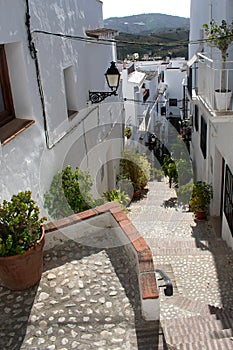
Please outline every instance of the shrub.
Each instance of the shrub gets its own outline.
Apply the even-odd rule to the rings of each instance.
[[[178,175],[175,162],[174,161],[172,158],[166,155],[165,155],[163,159],[163,163],[162,168],[164,172],[164,175],[168,177],[169,179],[169,186],[171,187],[173,181],[176,185],[178,179]]]
[[[41,225],[47,218],[45,217],[39,218],[40,211],[34,200],[31,197],[31,191],[24,191],[12,196],[11,200],[9,201],[4,200],[2,205],[0,205],[0,256],[2,257],[25,253],[28,249],[34,246],[41,237]]]
[[[96,204],[90,193],[93,181],[88,171],[83,171],[77,167],[73,173],[71,166],[67,166],[66,168],[58,172],[54,177],[51,184],[50,189],[44,196],[44,205],[48,210],[49,215],[56,219],[71,215],[71,214],[80,212],[88,209],[92,207]]]
[[[147,184],[150,178],[151,170],[151,165],[148,160],[146,154],[137,152],[135,149],[130,148],[126,148],[122,153],[122,158],[120,161],[120,167],[121,175],[122,175],[126,178],[130,179],[135,190],[139,189]]]
[[[126,127],[125,128],[125,136],[128,138],[130,138],[132,134],[131,128],[128,126]]]
[[[193,188],[193,183],[189,182],[181,186],[177,189],[177,194],[178,202],[184,205],[188,204],[190,201],[192,196]]]
[[[115,189],[115,188],[113,189],[103,193],[103,197],[108,201],[110,202],[114,201],[118,202],[122,209],[125,209],[125,206],[129,203],[130,199],[128,195],[123,191],[119,190],[121,189]]]
[[[164,173],[162,170],[163,169],[153,168],[151,170],[151,175],[152,179],[154,179],[158,181],[161,181],[162,177],[163,179]]]

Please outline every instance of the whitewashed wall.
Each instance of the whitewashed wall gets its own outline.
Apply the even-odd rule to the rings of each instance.
[[[169,100],[168,103],[168,115],[170,111],[171,112],[172,112],[174,116],[180,116],[180,108],[182,107],[183,91],[183,87],[182,83],[186,75],[186,72],[182,72],[179,68],[166,68],[164,72],[164,81],[167,86],[168,86],[167,90],[167,94],[168,100],[171,99],[177,99],[177,107],[174,107],[170,106],[169,108]]]
[[[113,138],[122,139],[122,130],[114,127],[116,121],[123,123],[122,104],[107,103],[99,110],[99,114],[95,115],[96,106],[88,104],[88,91],[95,89],[101,91],[107,88],[104,75],[112,60],[116,55],[115,45],[103,45],[77,40],[61,38],[50,34],[32,33],[34,43],[37,50],[41,83],[44,95],[48,141],[46,146],[45,137],[44,122],[34,61],[29,53],[25,20],[26,6],[23,0],[1,1],[0,22],[0,44],[5,44],[10,78],[16,115],[20,118],[34,119],[36,123],[1,148],[0,181],[1,191],[0,200],[9,198],[12,194],[24,189],[32,189],[34,199],[43,207],[43,194],[49,188],[53,175],[66,164],[80,165],[82,161],[83,167],[90,167],[92,175],[96,174],[102,160],[92,156],[92,162],[85,162],[86,152],[100,143]],[[40,30],[52,33],[60,33],[85,37],[85,29],[95,29],[103,26],[102,9],[102,2],[98,0],[64,0],[60,1],[52,0],[45,1],[31,0],[29,3],[31,19],[31,31]],[[73,81],[72,98],[78,113],[72,120],[68,119],[65,93],[64,70],[72,65]],[[82,135],[87,130],[92,129],[92,143],[85,148],[80,142],[78,149],[74,152],[74,144],[81,139]],[[110,183],[106,172],[99,187],[105,190]],[[122,145],[119,140],[115,153],[119,157]],[[95,126],[108,125],[99,130],[98,127],[95,136]],[[108,100],[114,102],[120,101],[116,96]],[[104,151],[110,155],[109,150],[112,146],[108,145]]]
[[[232,137],[233,132],[232,115],[225,116],[221,115],[217,117],[213,117],[204,106],[201,108],[202,103],[199,103],[199,132],[194,131],[192,135],[192,155],[195,175],[197,180],[207,181],[213,185],[213,191],[214,195],[213,200],[210,206],[210,214],[214,216],[219,216],[221,208],[221,197],[222,185],[225,181],[222,177],[222,158],[233,172]],[[220,59],[220,51],[207,45],[193,45],[192,42],[201,38],[201,30],[203,23],[208,23],[214,18],[219,24],[223,19],[231,23],[233,16],[233,11],[232,0],[222,0],[221,2],[217,0],[191,0],[191,20],[190,37],[191,43],[189,49],[189,57],[191,58],[198,50],[203,49],[204,53],[215,61]],[[205,160],[200,149],[201,114],[205,119],[208,125],[207,134],[207,156]],[[222,213],[223,218],[222,223],[222,236],[233,249],[233,242],[232,235],[229,229],[224,213]],[[233,58],[233,45],[231,45],[228,51],[228,59],[230,62]],[[199,79],[203,78],[199,75]],[[191,110],[194,116],[194,111]]]
[[[209,47],[209,46],[197,43],[194,43],[198,40],[203,38],[203,32],[202,25],[205,23],[210,23],[211,19],[214,19],[220,23],[223,19],[230,23],[231,23],[233,16],[233,8],[231,0],[191,0],[190,31],[189,59],[197,52],[200,52],[204,47],[204,52],[208,53],[211,56],[216,59],[220,59],[220,51]],[[233,59],[233,48],[231,47],[229,51],[229,59]]]

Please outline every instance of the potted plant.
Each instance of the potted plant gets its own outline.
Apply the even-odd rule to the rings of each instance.
[[[126,126],[125,131],[125,136],[129,139],[131,137],[132,133],[131,128],[128,126]]]
[[[212,186],[211,184],[207,184],[206,182],[199,181],[193,185],[193,190],[191,199],[189,203],[190,207],[190,210],[194,212],[196,218],[199,219],[206,219],[208,210],[208,205],[210,204],[213,194]]]
[[[220,89],[216,90],[216,105],[218,110],[223,110],[228,109],[230,104],[232,92],[226,88],[226,61],[228,54],[227,52],[229,47],[233,40],[233,20],[229,25],[224,19],[219,25],[213,18],[209,24],[202,24],[209,43],[209,45],[213,45],[221,51],[222,64],[221,65],[221,82]]]
[[[4,200],[2,205],[0,205],[0,278],[5,286],[12,290],[22,290],[30,287],[36,284],[41,279],[43,260],[43,248],[45,239],[44,234],[44,230],[42,224],[46,217],[39,218],[40,211],[34,200],[31,197],[31,191],[24,191],[12,196],[11,200],[9,201]]]
[[[145,187],[150,179],[151,173],[151,165],[145,153],[141,153],[136,150],[132,148],[126,148],[122,153],[122,157],[120,161],[120,175],[125,177],[126,178],[130,179],[131,182],[133,186],[135,192],[139,193],[139,191]]]

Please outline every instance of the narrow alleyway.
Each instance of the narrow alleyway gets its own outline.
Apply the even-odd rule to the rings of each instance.
[[[156,269],[162,269],[172,279],[175,294],[171,297],[166,297],[161,289],[161,322],[168,349],[187,350],[208,350],[233,349],[233,252],[215,233],[209,221],[194,221],[193,214],[176,205],[175,199],[176,195],[174,190],[169,188],[165,180],[161,182],[150,182],[148,188],[149,190],[141,201],[133,202],[130,207],[130,212],[128,216],[152,249]]]
[[[45,251],[44,258],[44,271],[40,283],[29,290],[18,292],[12,292],[0,285],[0,303],[1,307],[0,324],[0,350],[7,350],[86,350],[90,349],[107,350],[227,350],[233,349],[233,251],[215,234],[209,221],[195,222],[192,214],[175,205],[175,191],[170,189],[165,181],[159,182],[149,182],[148,190],[140,201],[133,202],[130,207],[129,217],[150,246],[153,252],[155,268],[163,270],[172,280],[174,287],[174,296],[166,297],[161,289],[160,297],[161,313],[161,322],[145,321],[141,315],[140,293],[135,268],[121,245],[106,249],[91,247],[72,240]],[[86,242],[92,242],[97,237],[103,239],[110,231],[97,230],[85,236]],[[101,237],[97,234],[101,231]]]

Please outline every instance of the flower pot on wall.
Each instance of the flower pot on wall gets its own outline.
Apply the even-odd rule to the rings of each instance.
[[[41,278],[43,265],[43,250],[45,239],[44,229],[42,226],[42,234],[39,242],[35,246],[31,248],[23,254],[20,254],[12,256],[0,257],[0,279],[3,283],[4,286],[12,290],[23,290],[33,286],[38,283]]]
[[[218,111],[222,111],[229,110],[231,102],[232,95],[232,91],[231,90],[227,90],[223,92],[219,90],[215,90],[215,96],[216,108]]]

